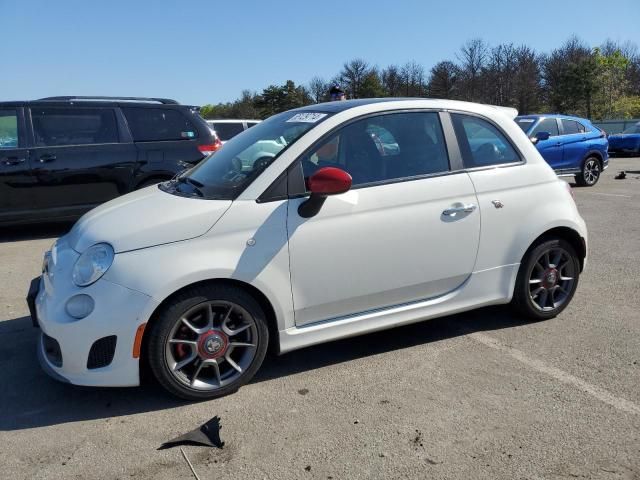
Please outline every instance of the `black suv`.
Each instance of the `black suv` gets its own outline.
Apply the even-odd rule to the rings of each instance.
[[[128,97],[51,97],[28,102],[0,102],[0,224],[13,224],[47,220],[72,220],[99,204],[133,190],[171,178],[180,171],[196,163],[221,146],[206,123],[200,116],[197,107],[182,105],[170,99]]]

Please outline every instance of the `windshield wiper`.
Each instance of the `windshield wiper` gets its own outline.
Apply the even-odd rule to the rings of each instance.
[[[181,176],[177,178],[178,184],[188,184],[192,188],[193,192],[200,197],[204,197],[204,194],[201,189],[205,185],[195,180],[194,180],[187,176]],[[185,191],[181,193],[186,193]]]

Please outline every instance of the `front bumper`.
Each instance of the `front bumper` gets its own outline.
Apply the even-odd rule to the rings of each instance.
[[[38,342],[38,356],[44,371],[55,379],[78,385],[95,386],[139,386],[139,359],[133,357],[133,349],[136,332],[140,325],[146,323],[148,317],[158,304],[149,296],[103,279],[87,287],[77,287],[72,283],[70,271],[74,262],[62,262],[64,256],[58,253],[59,261],[53,276],[48,271],[32,282],[27,299],[34,324],[40,327],[42,332]],[[117,337],[111,358],[104,366],[94,367],[89,360],[92,347],[97,341],[113,336]],[[91,296],[94,301],[93,311],[83,319],[78,320],[70,316],[66,310],[67,301],[79,293]],[[57,343],[59,350],[54,357],[46,346]],[[95,348],[90,357],[95,357]]]

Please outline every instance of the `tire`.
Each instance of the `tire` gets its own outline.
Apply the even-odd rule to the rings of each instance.
[[[580,186],[594,186],[598,181],[601,175],[602,171],[602,165],[599,158],[591,156],[584,160],[581,170],[581,173],[575,176],[576,183]]]
[[[232,286],[220,285],[202,285],[190,288],[178,294],[160,312],[156,319],[150,326],[147,353],[148,364],[155,377],[164,388],[174,395],[187,400],[201,400],[217,398],[234,392],[251,380],[264,359],[269,341],[269,333],[265,314],[257,301],[244,290]]]
[[[562,239],[547,239],[542,240],[530,248],[524,257],[519,269],[511,305],[516,312],[532,320],[545,320],[555,317],[565,309],[571,301],[577,287],[580,273],[580,260],[575,250],[570,243]]]

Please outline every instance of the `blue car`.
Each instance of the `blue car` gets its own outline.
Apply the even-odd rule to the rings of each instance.
[[[615,154],[623,154],[640,155],[640,121],[625,130],[619,134],[609,135],[608,139],[609,141],[609,152]]]
[[[603,170],[608,167],[608,142],[605,132],[592,125],[589,120],[577,117],[561,115],[528,115],[516,117],[515,121],[531,139],[543,157],[559,176],[574,176],[577,184],[583,186],[592,186],[597,183]]]

